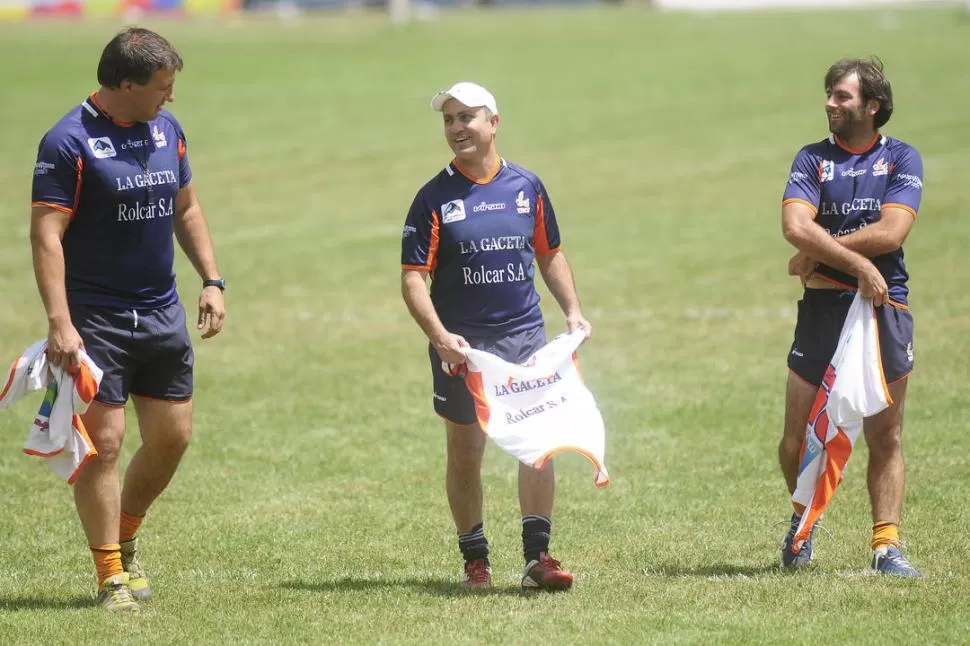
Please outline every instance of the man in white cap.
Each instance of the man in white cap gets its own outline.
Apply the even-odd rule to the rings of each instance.
[[[500,157],[495,149],[500,116],[494,96],[475,83],[461,82],[434,96],[430,106],[443,115],[444,135],[455,158],[418,191],[405,222],[402,246],[402,294],[411,314],[429,340],[429,355],[433,377],[435,410],[445,421],[447,440],[446,489],[465,563],[464,586],[477,589],[491,586],[490,552],[483,528],[481,466],[487,439],[478,423],[474,403],[462,377],[444,370],[442,363],[460,365],[466,360],[460,350],[464,345],[487,351],[515,364],[526,360],[547,342],[534,279],[534,262],[565,316],[567,331],[583,329],[588,337],[593,329],[583,315],[570,266],[560,248],[559,226],[545,187],[535,174]],[[574,579],[549,553],[555,479],[551,462],[544,472],[519,464],[519,487],[525,567],[521,585],[524,590],[568,590]],[[425,279],[431,277],[430,295]]]

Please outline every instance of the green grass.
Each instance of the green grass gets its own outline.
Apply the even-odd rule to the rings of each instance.
[[[966,45],[970,24],[956,8],[825,13],[691,15],[600,8],[446,13],[437,21],[393,30],[379,15],[331,16],[285,25],[267,19],[152,23],[179,46],[186,60],[173,108],[188,132],[192,165],[229,285],[227,330],[215,340],[197,343],[197,412],[193,447],[140,533],[156,596],[141,618],[106,617],[92,608],[93,572],[68,487],[20,449],[35,405],[25,401],[0,419],[0,643],[488,643],[955,643],[968,639],[968,550],[966,388],[970,330],[966,256],[970,217],[963,191],[970,152]],[[499,152],[541,174],[551,193],[595,338],[582,351],[583,369],[607,420],[610,488],[595,490],[590,465],[575,455],[560,459],[553,550],[580,578],[570,595],[523,598],[515,591],[521,560],[513,462],[491,447],[485,462],[486,519],[497,585],[494,594],[466,596],[457,589],[460,561],[444,493],[444,431],[431,409],[425,344],[399,298],[400,227],[415,190],[449,160],[439,121],[426,105],[432,93],[459,79],[475,79],[495,91],[503,117]],[[822,75],[836,57],[874,53],[886,60],[898,107],[886,132],[918,146],[925,160],[925,200],[906,249],[917,329],[917,369],[910,387],[905,434],[908,478],[903,540],[927,579],[914,583],[867,577],[869,522],[864,478],[865,448],[861,446],[827,519],[836,539],[819,538],[815,571],[788,577],[775,569],[788,504],[775,458],[798,281],[785,276],[790,250],[780,235],[778,203],[797,148],[824,135]],[[0,104],[0,355],[9,359],[46,331],[30,268],[27,207],[36,144],[44,130],[95,87],[96,58],[117,24],[37,23],[0,25],[0,74],[8,90]],[[176,266],[185,303],[196,299],[197,280],[181,255]],[[544,299],[551,332],[564,327],[551,298]],[[125,454],[138,445],[132,425]]]

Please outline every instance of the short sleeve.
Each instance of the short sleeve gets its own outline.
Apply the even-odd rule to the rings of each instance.
[[[72,215],[76,207],[81,185],[83,164],[81,152],[76,141],[71,137],[60,135],[55,132],[48,132],[41,141],[38,150],[32,185],[32,206],[47,206]]]
[[[185,134],[180,125],[174,124],[177,136],[177,147],[179,162],[179,187],[182,188],[189,184],[192,178],[192,173],[190,165]]]
[[[911,212],[915,218],[918,212],[921,200],[923,183],[923,165],[919,153],[914,149],[907,146],[899,158],[894,160],[885,197],[882,206],[900,207]]]
[[[402,268],[432,272],[436,266],[439,241],[439,229],[440,223],[438,215],[433,209],[429,208],[423,195],[423,191],[419,191],[410,207],[402,233],[402,253],[401,260]]]
[[[537,190],[537,199],[533,245],[537,256],[548,255],[558,250],[561,244],[558,224],[553,206],[548,194],[543,184],[539,182]]]
[[[817,211],[820,201],[820,169],[818,160],[806,148],[802,148],[796,156],[793,162],[783,198],[783,204],[794,202],[803,202]]]

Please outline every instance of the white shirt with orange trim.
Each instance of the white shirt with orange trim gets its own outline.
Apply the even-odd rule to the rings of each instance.
[[[610,483],[604,461],[605,433],[603,419],[592,394],[583,382],[579,371],[576,351],[586,337],[582,331],[558,336],[538,351],[523,365],[512,364],[486,352],[469,348],[462,348],[467,359],[465,381],[474,398],[479,424],[486,434],[502,449],[527,465],[541,470],[555,454],[566,451],[579,453],[587,457],[596,469],[595,483],[599,488]]]
[[[846,464],[863,427],[863,420],[880,412],[892,404],[882,367],[877,322],[871,300],[865,299],[857,292],[848,312],[835,353],[818,391],[807,425],[796,489],[792,501],[806,507],[794,539],[796,552],[810,535],[812,527],[825,510],[842,478]]]
[[[48,363],[46,353],[47,343],[45,339],[34,344],[11,364],[0,391],[0,409],[8,408],[28,394],[45,388],[45,397],[32,424],[23,448],[24,453],[43,457],[47,465],[64,480],[72,485],[82,467],[97,454],[80,418],[90,405],[98,391],[103,372],[82,350],[80,368],[76,375]]]

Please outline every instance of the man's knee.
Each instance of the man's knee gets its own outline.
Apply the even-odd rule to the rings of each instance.
[[[902,427],[900,423],[894,423],[887,425],[882,425],[874,424],[865,429],[865,436],[868,447],[871,454],[879,456],[888,456],[898,454],[902,449]]]

